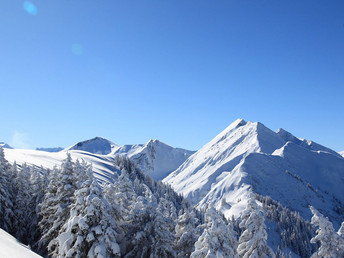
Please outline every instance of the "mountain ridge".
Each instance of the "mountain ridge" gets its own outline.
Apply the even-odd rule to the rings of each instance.
[[[303,217],[308,219],[311,215],[307,206],[312,205],[322,211],[338,223],[344,219],[344,189],[342,186],[344,182],[344,159],[337,153],[319,144],[298,138],[282,129],[274,132],[259,122],[247,122],[239,118],[198,151],[187,159],[178,169],[165,178],[163,182],[169,184],[179,193],[190,199],[192,203],[201,208],[210,202],[223,211],[226,217],[238,216],[246,204],[247,199],[251,192],[270,196],[284,205],[300,212]],[[223,209],[220,203],[227,203],[229,208]],[[343,210],[337,211],[338,207]]]

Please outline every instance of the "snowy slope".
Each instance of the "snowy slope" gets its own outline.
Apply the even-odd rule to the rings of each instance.
[[[112,152],[113,150],[118,148],[119,146],[108,140],[104,138],[100,137],[95,137],[95,138],[88,140],[80,142],[65,149],[66,150],[79,150],[88,152],[96,154],[99,154],[106,155]]]
[[[47,152],[34,150],[16,149],[4,149],[5,154],[5,158],[12,164],[15,160],[18,165],[25,163],[51,169],[55,166],[60,166],[62,162],[67,156],[67,151],[53,152]],[[83,151],[73,150],[69,150],[68,153],[70,153],[73,160],[80,159],[78,160],[83,160],[91,164],[92,164],[95,175],[99,180],[104,181],[112,181],[113,177],[114,171],[117,171],[114,165],[113,157],[105,155],[99,155]]]
[[[242,119],[238,119],[212,140],[189,158],[175,171],[162,181],[169,184],[178,192],[189,198],[193,203],[201,207],[208,202],[214,203],[217,208],[222,210],[228,218],[232,215],[238,216],[245,206],[247,197],[251,191],[270,196],[284,205],[300,212],[305,218],[310,219],[310,213],[308,207],[310,203],[339,224],[343,219],[343,211],[341,215],[334,211],[344,203],[344,159],[332,150],[312,142],[296,138],[286,131],[281,129],[276,133],[267,128],[261,123],[246,122]],[[223,205],[222,199],[226,200],[227,204]]]
[[[129,145],[125,145],[116,150],[113,154],[120,154],[125,155],[131,159],[144,171],[149,174],[152,178],[156,180],[160,180],[164,178],[169,174],[180,166],[188,157],[194,153],[194,152],[178,148],[174,148],[160,141],[155,139],[156,140],[151,140],[145,144]]]
[[[42,257],[37,254],[28,249],[28,248],[20,243],[12,236],[6,232],[1,229],[0,230],[0,257],[3,258],[37,258]]]

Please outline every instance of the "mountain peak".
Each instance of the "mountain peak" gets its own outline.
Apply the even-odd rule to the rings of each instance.
[[[64,150],[79,150],[86,151],[91,153],[98,154],[106,155],[112,152],[114,148],[119,147],[116,144],[102,137],[96,137],[91,139],[80,142]]]
[[[2,142],[0,142],[0,147],[2,148],[13,149],[11,146],[6,143]]]

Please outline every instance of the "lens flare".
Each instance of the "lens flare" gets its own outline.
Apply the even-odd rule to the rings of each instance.
[[[79,56],[83,54],[83,49],[82,45],[78,44],[73,44],[72,47],[72,53],[76,55],[80,55]]]
[[[24,10],[29,14],[34,16],[35,15],[36,15],[38,11],[35,5],[32,3],[28,1],[24,1],[23,6]]]

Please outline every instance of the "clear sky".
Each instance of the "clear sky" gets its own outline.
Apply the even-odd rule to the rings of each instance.
[[[237,118],[261,122],[273,130],[281,127],[300,137],[310,139],[339,151],[344,149],[344,0],[304,0],[213,0],[34,0],[30,1],[10,0],[0,0],[0,140],[18,147],[26,148],[67,146],[97,136],[105,137],[120,145],[146,142],[151,138],[161,140],[173,146],[196,150],[208,142]]]

